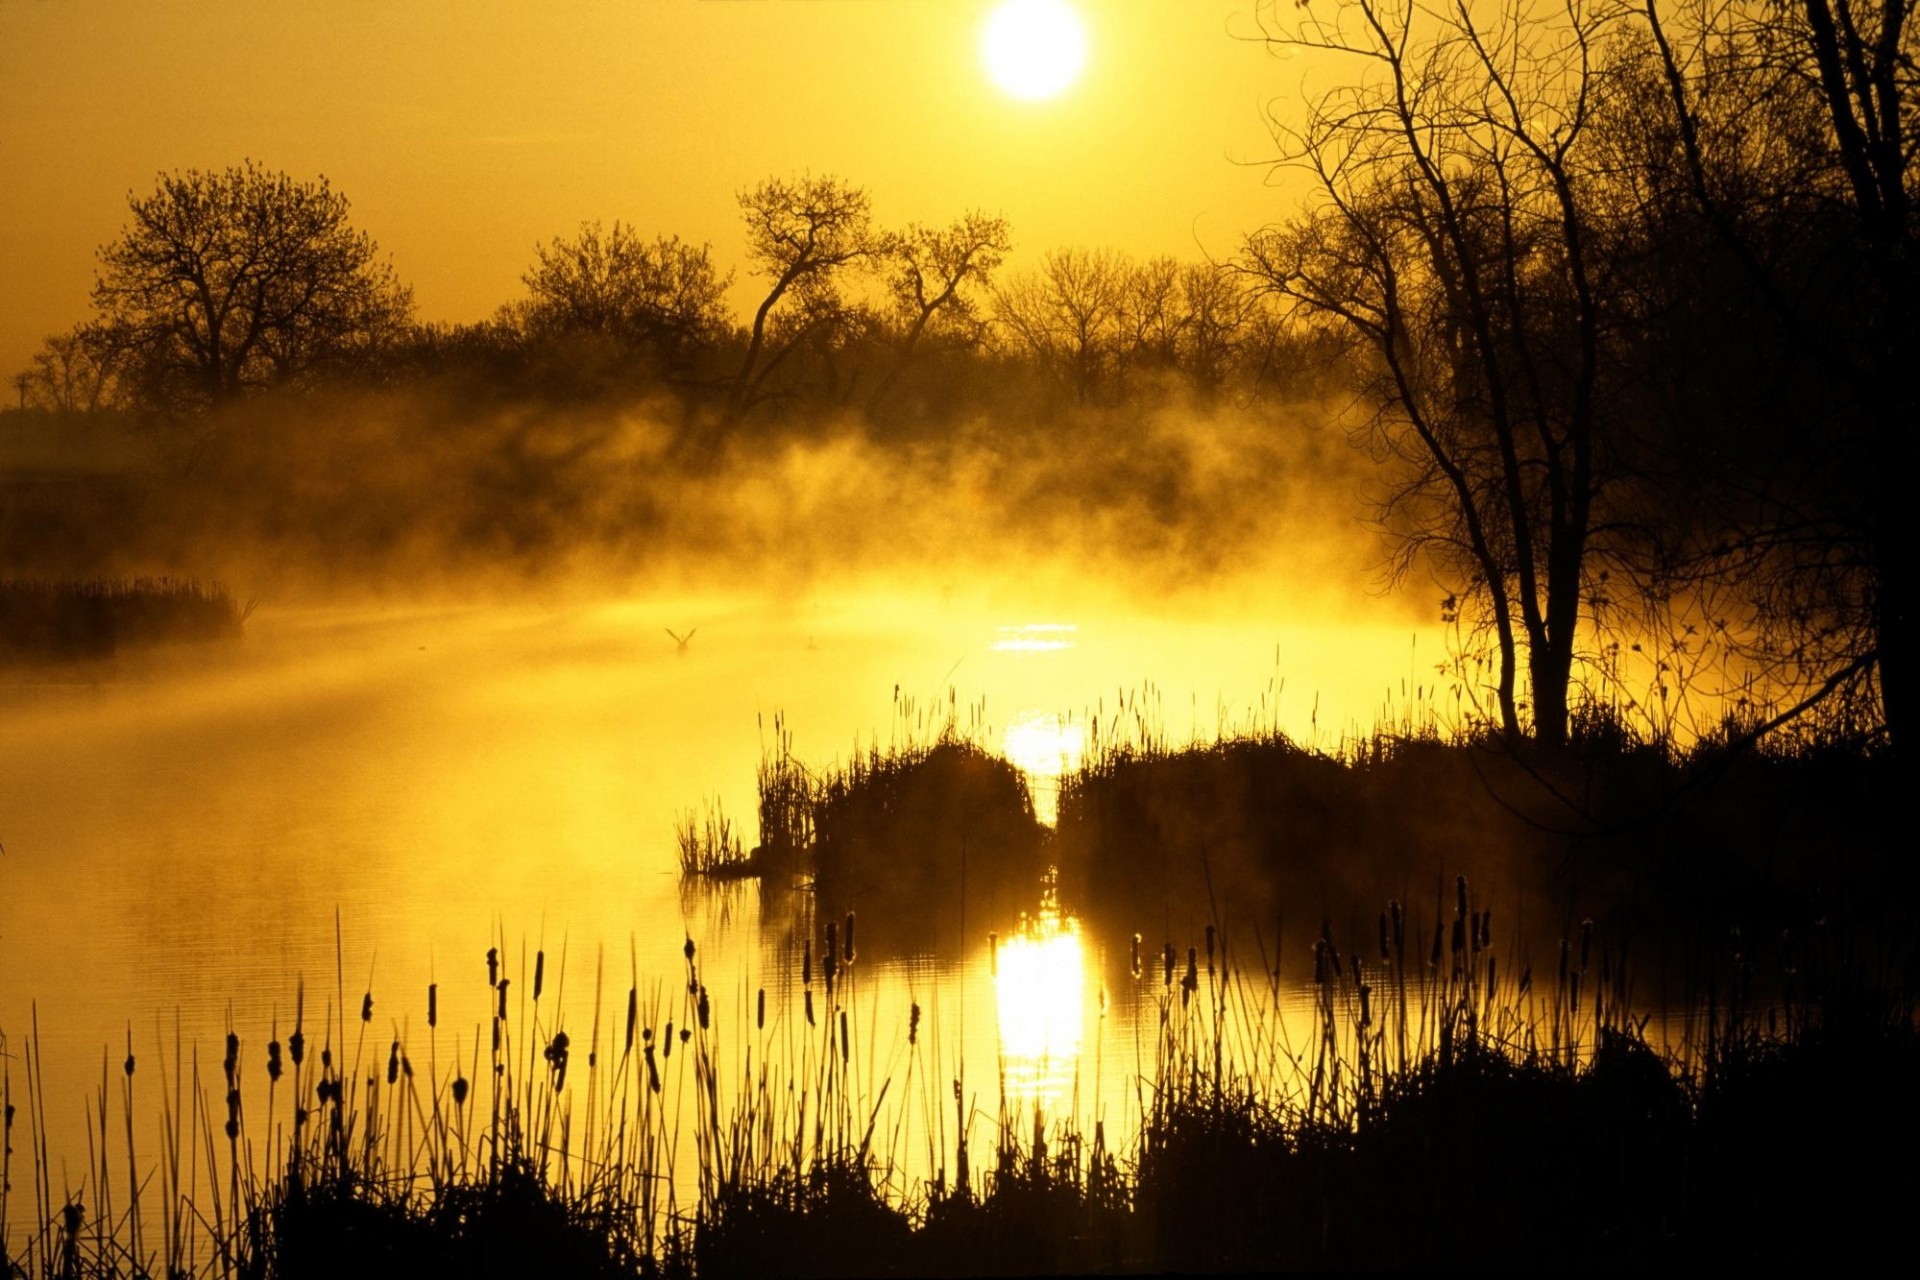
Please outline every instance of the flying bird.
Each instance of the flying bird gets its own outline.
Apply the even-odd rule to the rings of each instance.
[[[688,653],[691,640],[697,632],[697,627],[691,629],[683,636],[677,633],[670,628],[663,628],[669,636],[673,638],[677,645],[677,655],[683,657]]]

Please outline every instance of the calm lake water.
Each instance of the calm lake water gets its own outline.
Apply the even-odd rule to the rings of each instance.
[[[369,1055],[398,1036],[420,1057],[429,983],[440,984],[436,1053],[470,1055],[486,1016],[485,952],[497,946],[524,994],[536,953],[546,953],[547,1025],[590,1026],[597,984],[610,1027],[631,983],[671,1007],[685,981],[684,942],[694,940],[722,1022],[745,1027],[754,993],[765,986],[780,1018],[795,988],[790,951],[762,923],[758,889],[689,894],[678,878],[673,831],[678,817],[716,800],[753,841],[754,771],[780,717],[801,759],[824,766],[873,741],[928,740],[951,708],[962,731],[1038,770],[1076,750],[1090,721],[1129,700],[1174,741],[1259,721],[1328,743],[1346,728],[1373,724],[1391,695],[1381,672],[1431,673],[1438,640],[1395,621],[1324,628],[1278,619],[1187,619],[898,596],[791,599],[673,598],[563,607],[259,610],[236,647],[154,653],[53,682],[12,675],[0,687],[0,1017],[15,1097],[23,1090],[21,1048],[37,1017],[52,1167],[78,1184],[87,1163],[86,1111],[131,1045],[142,1064],[175,1060],[216,1080],[225,1033],[240,1035],[244,1070],[260,1070],[267,1039],[288,1034],[302,985],[310,1036],[324,1009],[345,1003],[354,1035],[364,992],[373,994]],[[1116,986],[1129,944],[1063,920],[1044,943],[1012,945],[1013,919],[970,925],[967,954],[914,956],[859,968],[854,1005],[875,1082],[900,1066],[912,1003],[926,1010],[922,1073],[960,1076],[991,1116],[1003,1067],[1016,1094],[1108,1113],[1111,1134],[1140,1068],[1138,1022],[1160,985]],[[998,983],[986,935],[1001,932]],[[682,651],[665,629],[696,631]]]

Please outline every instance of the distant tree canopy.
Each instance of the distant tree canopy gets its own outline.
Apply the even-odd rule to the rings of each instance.
[[[104,348],[118,352],[120,376],[143,403],[174,409],[220,405],[251,389],[294,382],[313,374],[362,362],[402,334],[411,312],[411,294],[397,280],[370,237],[350,227],[348,201],[322,178],[306,183],[249,162],[217,173],[192,170],[162,176],[152,195],[128,198],[132,220],[120,237],[100,251],[101,269],[92,296],[100,318],[94,331]]]
[[[716,271],[708,244],[694,246],[668,234],[647,241],[632,227],[617,220],[607,227],[598,221],[583,223],[576,236],[536,248],[536,264],[522,277],[531,297],[512,316],[533,338],[588,334],[645,355],[665,374],[682,371],[696,351],[722,340],[732,324],[723,299],[732,275]]]

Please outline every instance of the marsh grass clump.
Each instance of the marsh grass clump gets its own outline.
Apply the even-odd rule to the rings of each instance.
[[[963,896],[972,899],[974,911],[1027,898],[1046,870],[1046,829],[1037,821],[1026,778],[1015,765],[963,736],[951,718],[934,728],[856,750],[846,764],[812,769],[793,754],[791,733],[776,716],[772,746],[763,749],[757,775],[760,842],[742,858],[719,850],[721,831],[687,820],[679,830],[682,870],[720,864],[726,874],[753,875],[780,891],[798,884],[831,915],[864,904],[883,905],[881,950],[926,943],[933,929],[957,921]]]
[[[111,658],[124,649],[176,642],[201,642],[238,637],[248,613],[221,584],[161,577],[117,579],[0,580],[0,660],[29,661],[89,660]]]
[[[748,853],[732,823],[716,798],[698,816],[692,813],[684,814],[675,827],[676,847],[682,878],[702,877],[714,880],[737,879],[757,874],[756,862]]]
[[[1681,743],[1646,733],[1606,707],[1577,709],[1572,743],[1545,753],[1474,730],[1372,733],[1311,749],[1270,728],[1177,747],[1155,733],[1098,736],[1079,767],[1061,780],[1059,818],[1050,853],[1068,893],[1085,912],[1122,933],[1174,903],[1217,903],[1239,930],[1307,902],[1335,920],[1370,919],[1379,884],[1429,884],[1437,869],[1501,887],[1510,927],[1525,929],[1536,954],[1555,939],[1570,884],[1577,880],[1583,909],[1612,934],[1640,936],[1642,973],[1654,971],[1657,946],[1677,965],[1686,939],[1739,925],[1762,935],[1807,928],[1821,913],[1815,902],[1845,899],[1861,917],[1899,914],[1898,891],[1914,882],[1901,842],[1892,757],[1853,742],[1806,750],[1791,739],[1701,736]]]
[[[813,818],[816,897],[834,911],[858,901],[886,901],[892,909],[908,910],[958,895],[964,880],[975,890],[1016,887],[1024,893],[1037,883],[1046,868],[1043,853],[1044,830],[1036,821],[1025,781],[1018,768],[972,743],[944,735],[929,746],[874,748],[820,782]]]

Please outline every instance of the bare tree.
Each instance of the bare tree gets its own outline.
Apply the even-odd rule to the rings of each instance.
[[[1181,265],[1170,257],[1160,256],[1141,262],[1124,264],[1120,274],[1117,320],[1120,346],[1128,365],[1152,371],[1167,371],[1175,366],[1187,317],[1183,306]]]
[[[1915,67],[1920,61],[1920,26],[1902,0],[1790,0],[1762,6],[1714,4],[1665,15],[1656,0],[1639,0],[1633,7],[1655,49],[1664,82],[1675,184],[1714,234],[1713,248],[1739,265],[1754,301],[1745,339],[1770,356],[1755,380],[1796,409],[1789,417],[1761,406],[1736,425],[1747,441],[1761,434],[1767,447],[1728,451],[1715,489],[1724,527],[1708,531],[1701,560],[1707,571],[1754,587],[1760,627],[1752,655],[1785,679],[1835,691],[1872,676],[1887,737],[1897,744],[1911,698],[1910,486],[1904,468],[1891,465],[1920,417],[1916,313]]]
[[[726,402],[721,425],[732,426],[760,399],[768,374],[822,326],[844,316],[836,279],[845,268],[867,261],[876,250],[867,192],[831,175],[793,179],[769,179],[740,193],[738,201],[747,226],[749,260],[771,283],[754,316],[745,353]],[[769,326],[778,308],[790,298],[799,304],[788,308],[787,325]]]
[[[168,408],[216,406],[252,388],[286,383],[370,354],[401,330],[412,302],[369,236],[350,227],[348,200],[331,189],[324,177],[306,183],[249,163],[217,173],[192,170],[161,176],[153,195],[128,198],[132,221],[118,239],[103,248],[93,298],[104,324],[127,337],[144,381],[141,398]]]
[[[1180,269],[1179,292],[1182,316],[1176,336],[1178,362],[1196,388],[1204,392],[1215,391],[1226,382],[1247,341],[1250,316],[1257,304],[1257,293],[1246,286],[1246,278],[1229,264],[1203,262],[1186,264]]]
[[[532,297],[516,318],[534,334],[588,333],[654,357],[668,370],[683,367],[694,350],[713,342],[729,328],[723,296],[731,278],[716,271],[708,244],[695,246],[670,235],[648,240],[618,219],[609,228],[597,221],[584,223],[575,237],[537,247],[535,265],[522,277]]]
[[[928,334],[943,332],[970,346],[978,343],[982,321],[976,294],[991,288],[991,277],[1012,247],[1006,219],[972,211],[943,229],[913,224],[884,238],[878,254],[898,334],[891,364],[868,400],[869,413],[877,408],[915,357]]]
[[[87,413],[113,404],[127,344],[127,336],[103,324],[83,323],[66,332],[48,337],[18,381],[22,402],[63,413]]]
[[[1587,163],[1587,139],[1606,87],[1593,61],[1600,24],[1575,1],[1550,22],[1507,8],[1486,19],[1464,6],[1432,11],[1410,0],[1351,0],[1327,18],[1301,15],[1269,38],[1345,61],[1340,85],[1311,102],[1303,125],[1275,127],[1285,159],[1315,180],[1317,206],[1294,223],[1250,238],[1242,265],[1269,288],[1363,344],[1375,368],[1372,442],[1402,477],[1384,505],[1389,524],[1402,535],[1403,566],[1422,556],[1482,607],[1499,656],[1494,696],[1505,733],[1522,736],[1518,671],[1525,656],[1533,738],[1546,745],[1565,742],[1582,601],[1608,478],[1600,386],[1603,318],[1595,272],[1605,253],[1594,242],[1595,208],[1604,198],[1604,178]]]
[[[1065,382],[1081,402],[1091,399],[1119,354],[1122,293],[1126,264],[1123,258],[1109,251],[1070,249],[1049,251],[1038,270],[1024,274],[995,293],[995,318],[1040,365]]]

